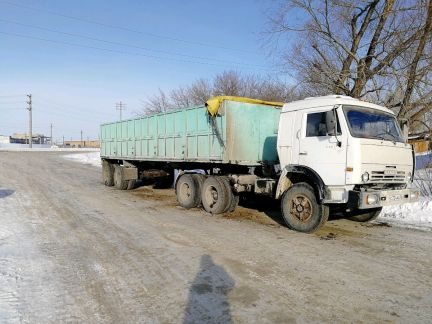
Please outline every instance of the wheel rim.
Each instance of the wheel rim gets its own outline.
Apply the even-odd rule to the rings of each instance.
[[[205,190],[205,198],[208,203],[210,208],[214,206],[217,203],[218,199],[218,193],[215,187],[213,186],[208,186]]]
[[[191,194],[191,189],[188,183],[182,183],[180,187],[180,193],[182,197],[188,198],[190,197],[192,193]]]
[[[290,214],[302,222],[306,222],[311,218],[313,214],[313,210],[311,201],[305,195],[297,194],[291,200],[291,207]]]

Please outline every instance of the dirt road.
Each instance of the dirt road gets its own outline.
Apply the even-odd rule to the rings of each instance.
[[[272,212],[243,208],[229,217],[212,217],[199,210],[186,211],[176,206],[172,190],[154,190],[144,187],[128,193],[105,187],[100,183],[100,169],[63,159],[61,153],[31,152],[0,152],[0,323],[28,322],[149,323],[237,322],[242,323],[341,322],[432,322],[432,233],[377,225],[362,225],[344,220],[332,220],[318,233],[307,235],[290,231],[267,216]]]

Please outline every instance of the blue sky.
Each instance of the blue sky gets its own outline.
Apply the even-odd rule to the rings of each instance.
[[[98,138],[99,123],[118,119],[118,113],[115,109],[115,103],[121,100],[127,104],[124,118],[133,116],[133,112],[139,109],[141,100],[154,93],[160,88],[166,90],[189,84],[197,78],[209,78],[222,71],[232,69],[247,73],[266,74],[272,70],[271,62],[262,48],[262,32],[266,23],[264,13],[268,2],[256,0],[224,1],[147,1],[130,0],[126,1],[102,0],[82,1],[50,0],[0,0],[0,134],[8,135],[14,132],[27,132],[27,112],[25,108],[25,94],[32,93],[34,104],[34,132],[49,134],[49,124],[54,123],[54,138],[59,139],[64,135],[66,139],[79,138],[81,129],[85,137]],[[107,25],[119,26],[123,28],[111,28]],[[90,23],[85,20],[99,22],[99,24]],[[105,42],[98,41],[88,38],[96,38]],[[83,37],[63,34],[75,34]]]

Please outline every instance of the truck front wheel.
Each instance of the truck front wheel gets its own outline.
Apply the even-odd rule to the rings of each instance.
[[[313,188],[308,183],[296,183],[284,193],[282,200],[282,212],[284,220],[288,228],[296,231],[308,233],[316,231],[327,221],[329,214],[329,210],[328,206],[321,205],[317,202]]]
[[[379,215],[382,209],[382,207],[378,208],[363,210],[357,210],[350,212],[346,214],[347,218],[353,221],[360,222],[366,222],[371,221],[377,218]]]

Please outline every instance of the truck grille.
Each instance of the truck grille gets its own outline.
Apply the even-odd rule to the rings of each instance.
[[[372,171],[371,174],[370,182],[405,182],[405,172],[403,171],[399,171],[393,170],[390,172],[386,170],[387,171]]]

